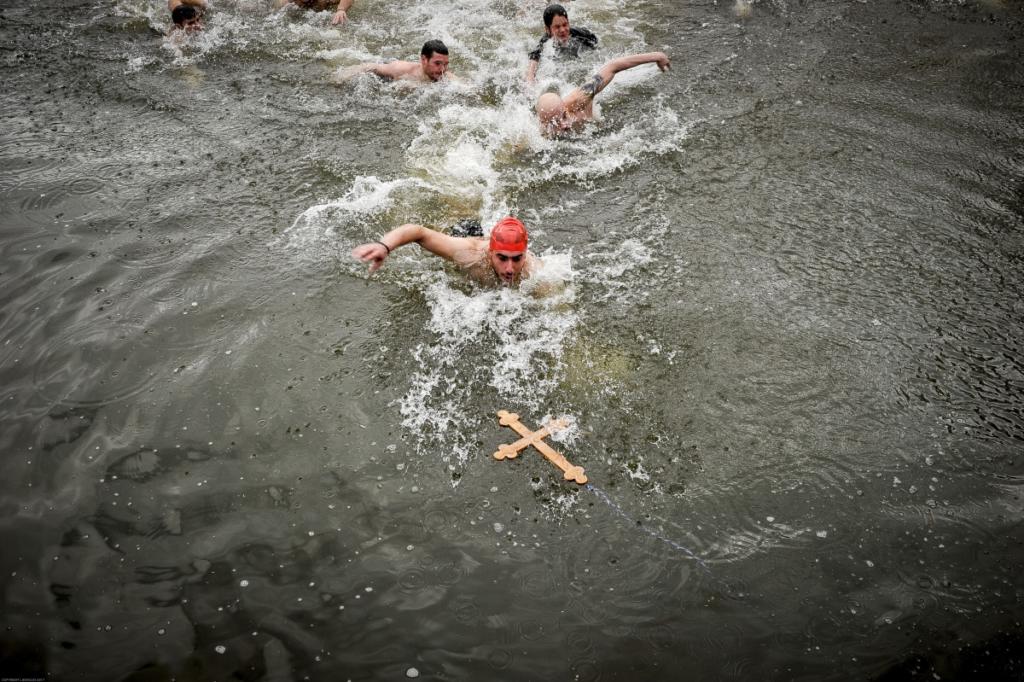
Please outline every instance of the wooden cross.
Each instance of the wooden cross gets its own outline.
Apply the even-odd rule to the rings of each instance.
[[[523,437],[511,444],[503,444],[492,456],[498,460],[511,459],[517,457],[520,451],[532,445],[551,462],[563,471],[565,480],[572,480],[579,484],[584,484],[588,481],[583,468],[571,464],[560,454],[543,441],[545,437],[569,425],[565,420],[553,420],[536,432],[532,432],[519,421],[519,415],[501,409],[497,414],[501,425],[510,427]]]

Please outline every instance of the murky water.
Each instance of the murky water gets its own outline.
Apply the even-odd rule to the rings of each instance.
[[[510,680],[845,679],[1021,679],[1024,443],[1024,243],[1024,7],[1013,1],[663,3],[575,0],[570,17],[601,36],[601,49],[580,63],[542,62],[541,83],[565,90],[613,55],[664,48],[674,60],[668,75],[648,66],[623,74],[599,97],[600,121],[576,140],[540,138],[521,81],[543,3],[358,0],[344,29],[329,28],[329,13],[271,12],[268,1],[220,0],[204,34],[182,42],[167,41],[162,1],[3,3],[0,389],[3,449],[2,676],[92,680],[506,679]],[[522,217],[560,290],[552,297],[479,289],[413,246],[402,249],[369,281],[348,250],[405,221],[446,228],[464,217],[490,223],[510,211]],[[433,36],[447,42],[459,82],[415,90],[363,78],[338,85],[336,74],[359,61],[411,57]],[[590,475],[589,487],[568,483],[534,451],[499,463],[490,454],[514,437],[493,415],[515,410],[530,428],[560,416],[573,424],[553,444]]]

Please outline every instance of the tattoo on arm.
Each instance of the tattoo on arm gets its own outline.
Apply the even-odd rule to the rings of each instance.
[[[595,74],[591,80],[591,81],[581,87],[581,89],[589,98],[593,98],[601,88],[604,80],[600,74]]]

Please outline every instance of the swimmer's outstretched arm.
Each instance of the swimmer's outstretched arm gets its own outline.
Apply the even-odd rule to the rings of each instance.
[[[343,83],[365,73],[372,73],[384,79],[395,80],[405,77],[412,71],[419,68],[419,62],[394,61],[385,63],[379,62],[365,63],[348,67],[342,70],[333,78],[336,83]]]
[[[383,235],[379,240],[360,245],[353,249],[352,256],[357,259],[370,264],[369,273],[373,273],[383,265],[384,261],[391,252],[403,245],[415,242],[428,251],[445,259],[454,261],[464,252],[470,252],[478,241],[471,238],[453,237],[417,224],[405,224]]]
[[[597,76],[601,77],[601,83],[597,84],[591,96],[595,95],[606,87],[619,72],[649,63],[656,63],[661,71],[667,71],[670,67],[669,57],[663,52],[652,52],[627,56],[614,59],[608,62],[599,70]],[[582,88],[587,89],[591,84]]]
[[[661,70],[666,72],[670,67],[670,63],[666,54],[662,52],[653,52],[628,56],[614,59],[605,64],[592,78],[590,82],[570,92],[564,99],[564,107],[566,111],[576,113],[584,111],[589,119],[593,98],[607,86],[618,72],[649,63],[657,63]]]

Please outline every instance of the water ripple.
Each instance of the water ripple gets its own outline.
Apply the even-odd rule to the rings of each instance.
[[[33,386],[48,401],[75,406],[101,406],[125,400],[142,392],[154,382],[156,375],[149,366],[149,358],[135,351],[136,346],[143,331],[140,327],[129,324],[86,323],[73,328],[61,335],[42,344],[38,352],[39,359],[33,374]]]

